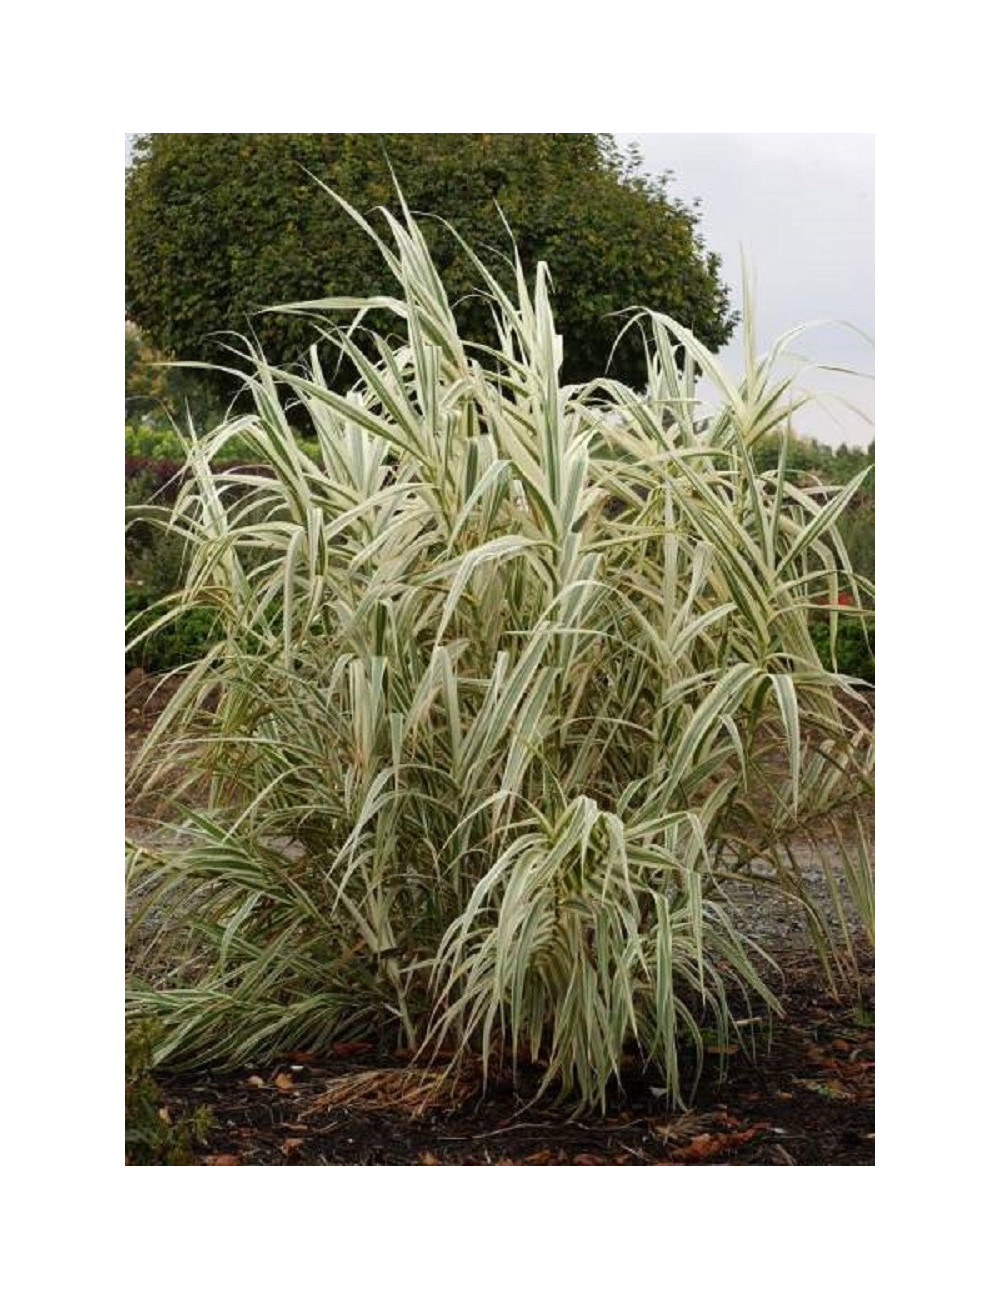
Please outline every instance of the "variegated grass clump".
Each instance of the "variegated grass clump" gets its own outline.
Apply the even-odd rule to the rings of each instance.
[[[641,394],[609,379],[567,388],[544,266],[530,283],[515,259],[513,297],[477,262],[497,326],[493,348],[463,342],[420,230],[405,207],[386,244],[362,220],[398,281],[398,296],[298,304],[358,378],[346,394],[329,385],[314,349],[307,373],[276,368],[254,352],[246,383],[256,409],[191,442],[188,479],[164,524],[188,543],[187,583],[163,616],[196,606],[216,611],[218,642],[187,675],[146,746],[132,779],[172,793],[174,811],[156,839],[130,852],[132,1015],[156,1014],[164,1026],[161,1063],[232,1066],[289,1049],[318,1050],[340,1037],[393,1032],[419,1063],[540,1061],[545,1078],[584,1107],[602,1106],[628,1052],[653,1068],[671,1101],[680,1103],[699,1065],[706,1028],[725,1046],[754,998],[777,1006],[763,954],[734,926],[724,887],[753,864],[770,864],[783,893],[799,897],[832,974],[841,950],[809,898],[791,846],[857,807],[871,789],[871,735],[845,706],[844,683],[822,670],[807,623],[819,606],[835,621],[839,591],[860,592],[835,526],[860,480],[835,493],[797,488],[783,471],[755,472],[754,442],[786,427],[796,404],[776,370],[786,339],[760,360],[748,330],[746,377],[738,385],[679,323],[651,312],[635,315],[648,340],[649,389]],[[871,878],[867,848],[844,838],[853,859],[843,909]],[[371,310],[394,313],[403,343],[362,331]],[[697,369],[720,391],[716,413],[695,419]],[[303,450],[288,420],[289,397],[311,424],[316,449]],[[254,448],[254,468],[218,464],[235,437]]]

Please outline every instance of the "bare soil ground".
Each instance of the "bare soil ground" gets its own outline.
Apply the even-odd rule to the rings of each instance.
[[[662,1164],[791,1165],[874,1165],[874,957],[862,949],[854,991],[833,997],[814,958],[794,944],[780,955],[785,986],[783,1018],[759,1027],[747,1050],[710,1056],[690,1110],[670,1115],[637,1065],[624,1071],[621,1091],[604,1117],[576,1119],[569,1108],[551,1103],[522,1104],[533,1092],[531,1071],[521,1071],[516,1092],[511,1073],[501,1073],[484,1096],[474,1080],[463,1090],[421,1110],[404,1064],[370,1043],[341,1044],[335,1054],[320,1057],[297,1054],[231,1075],[196,1074],[158,1078],[164,1115],[175,1121],[200,1106],[210,1106],[215,1121],[205,1142],[196,1147],[195,1160],[206,1165],[633,1165]],[[130,761],[168,694],[153,679],[132,677],[126,702],[126,764]],[[130,806],[125,810],[129,834],[142,834],[151,810]]]
[[[755,1059],[739,1053],[728,1060],[725,1080],[709,1065],[689,1112],[670,1115],[640,1075],[625,1076],[623,1094],[603,1118],[576,1120],[566,1107],[536,1105],[520,1110],[509,1076],[501,1076],[484,1098],[479,1093],[454,1105],[424,1110],[392,1101],[405,1070],[398,1062],[379,1057],[368,1044],[347,1044],[337,1057],[315,1058],[301,1054],[232,1076],[199,1075],[161,1080],[161,1100],[174,1116],[207,1104],[216,1121],[197,1159],[204,1164],[289,1165],[647,1165],[651,1164],[770,1165],[863,1165],[875,1163],[873,979],[869,973],[860,981],[857,999],[836,1002],[824,991],[817,969],[802,964],[791,972],[785,1020],[775,1025],[770,1050],[759,1041]],[[354,1080],[363,1085],[353,1103],[343,1086]]]

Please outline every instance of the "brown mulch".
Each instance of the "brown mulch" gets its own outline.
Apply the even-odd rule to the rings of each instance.
[[[475,1079],[436,1100],[429,1085],[434,1081],[366,1043],[343,1044],[327,1056],[296,1054],[230,1075],[197,1074],[158,1077],[162,1113],[173,1124],[203,1105],[211,1109],[214,1122],[205,1142],[195,1148],[195,1162],[212,1165],[874,1165],[874,957],[865,953],[855,991],[833,997],[814,959],[799,951],[786,957],[784,1017],[759,1031],[753,1052],[709,1057],[690,1111],[670,1114],[654,1091],[657,1079],[628,1071],[605,1116],[574,1118],[569,1107],[546,1101],[523,1107],[534,1091],[530,1071],[521,1072],[517,1094],[509,1071],[497,1075],[485,1097]],[[126,763],[158,714],[155,678],[132,677],[126,708]]]
[[[162,1103],[174,1118],[207,1104],[216,1122],[196,1156],[197,1163],[218,1165],[874,1165],[875,1156],[873,975],[869,969],[856,997],[837,1002],[819,986],[817,969],[801,966],[786,999],[786,1019],[775,1025],[770,1052],[760,1043],[755,1060],[741,1054],[728,1060],[725,1080],[709,1065],[691,1111],[669,1114],[652,1091],[649,1078],[627,1077],[624,1092],[604,1117],[574,1120],[568,1108],[541,1104],[519,1109],[508,1074],[500,1076],[487,1093],[423,1107],[409,1086],[414,1071],[375,1055],[367,1044],[344,1044],[338,1054],[321,1058],[300,1054],[230,1076],[195,1075],[160,1081]]]

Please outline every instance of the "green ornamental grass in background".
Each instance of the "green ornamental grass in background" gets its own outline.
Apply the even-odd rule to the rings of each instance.
[[[280,369],[252,351],[245,381],[256,408],[190,443],[188,474],[162,524],[185,545],[185,585],[159,611],[165,622],[203,610],[215,633],[150,736],[132,780],[170,793],[171,809],[155,846],[130,848],[130,1019],[156,1019],[158,1064],[229,1067],[377,1033],[422,1063],[480,1064],[486,1078],[503,1062],[538,1061],[544,1078],[584,1108],[603,1107],[627,1053],[638,1053],[673,1104],[690,1096],[707,1035],[724,1050],[754,1008],[779,1006],[780,970],[736,927],[725,889],[750,869],[773,868],[775,889],[799,900],[832,979],[850,978],[849,915],[859,912],[873,931],[871,854],[860,812],[873,787],[872,735],[850,707],[851,682],[824,670],[808,628],[821,617],[832,643],[859,612],[837,604],[841,594],[871,606],[873,585],[853,572],[837,526],[867,471],[839,489],[796,487],[784,468],[756,469],[754,445],[786,429],[797,402],[776,369],[791,334],[760,359],[747,321],[745,378],[736,383],[677,321],[639,310],[625,326],[647,337],[647,391],[608,380],[561,386],[562,351],[542,265],[531,280],[516,263],[516,297],[509,298],[468,247],[497,327],[492,348],[464,343],[419,228],[405,207],[384,242],[355,211],[398,282],[397,295],[293,305],[358,375],[350,392],[335,391],[314,355],[308,374]],[[813,905],[798,866],[800,847],[836,834],[849,861],[838,932]],[[296,438],[286,408],[291,398],[315,431],[314,451]],[[400,339],[366,333],[368,312],[391,311]],[[708,418],[695,398],[696,367],[720,395]],[[223,463],[235,439],[253,451],[253,468]]]

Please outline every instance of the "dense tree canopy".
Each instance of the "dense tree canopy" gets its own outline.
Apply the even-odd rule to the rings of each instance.
[[[131,320],[125,320],[125,425],[150,425],[168,428],[172,422],[186,427],[189,415],[196,427],[202,427],[221,418],[224,413],[205,371],[164,365],[170,359],[156,350]]]
[[[713,349],[727,341],[735,322],[716,256],[704,249],[695,212],[667,196],[669,176],[647,177],[635,152],[622,153],[609,136],[577,134],[388,134],[161,134],[137,137],[126,185],[126,312],[158,348],[185,360],[224,361],[221,332],[254,333],[271,359],[291,364],[315,337],[307,320],[259,313],[269,305],[338,294],[372,294],[389,287],[391,278],[370,240],[306,172],[310,172],[369,216],[378,205],[396,206],[390,164],[411,209],[447,219],[496,272],[512,248],[497,207],[501,208],[527,267],[544,259],[552,270],[555,315],[566,342],[565,382],[576,382],[604,373],[638,384],[644,372],[641,337],[627,337],[607,363],[624,318],[611,314],[639,304],[675,315]],[[427,221],[426,231],[451,296],[463,299],[455,314],[467,335],[489,341],[493,331],[476,272],[443,224]]]

